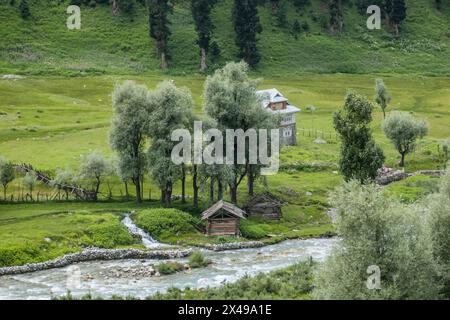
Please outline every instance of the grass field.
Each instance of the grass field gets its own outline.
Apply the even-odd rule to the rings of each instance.
[[[110,95],[115,83],[132,78],[153,88],[162,79],[174,79],[177,85],[186,86],[191,90],[195,103],[195,113],[202,115],[202,89],[204,78],[200,76],[184,77],[155,76],[151,77],[123,76],[102,76],[73,78],[32,76],[18,81],[0,81],[0,154],[15,162],[29,163],[52,174],[59,167],[76,169],[81,155],[96,150],[112,156],[108,143],[108,133],[111,115]],[[256,186],[256,192],[270,191],[290,204],[283,208],[284,216],[280,222],[269,222],[252,218],[241,225],[248,239],[259,239],[268,243],[289,238],[315,236],[334,231],[325,213],[329,206],[326,196],[343,180],[337,172],[339,145],[332,127],[332,114],[341,103],[348,89],[354,89],[372,98],[374,75],[351,75],[337,74],[266,78],[261,84],[261,88],[276,87],[288,97],[290,101],[303,109],[298,118],[298,127],[306,130],[298,132],[298,146],[284,148],[281,155],[282,172],[267,178],[267,187],[260,181]],[[112,178],[114,200],[97,203],[63,202],[13,204],[0,206],[0,245],[5,251],[3,265],[44,260],[68,252],[77,251],[88,244],[106,247],[125,245],[136,245],[136,240],[123,235],[124,228],[118,223],[122,212],[160,206],[158,188],[147,178],[145,183],[144,198],[154,200],[140,205],[125,201],[119,196],[124,194],[123,186],[116,178]],[[391,110],[396,109],[412,112],[415,116],[426,118],[430,124],[430,134],[407,160],[407,170],[434,169],[443,166],[437,159],[437,143],[450,136],[450,105],[450,77],[384,76],[385,81],[393,96]],[[420,198],[434,188],[436,179],[418,176],[395,184],[389,187],[393,194],[407,202]],[[399,156],[380,131],[381,111],[375,110],[373,128],[377,141],[386,152],[388,165],[396,166]],[[172,243],[195,244],[219,241],[195,232],[162,239]],[[176,201],[175,206],[196,216],[208,205],[207,188],[202,188],[201,210],[193,211],[189,204],[183,205]],[[315,144],[316,129],[323,133],[327,144]],[[20,191],[20,179],[16,179],[8,189],[17,195]],[[244,182],[240,190],[239,204],[243,205],[247,199]],[[50,188],[39,185],[36,191],[51,193]],[[311,113],[305,110],[308,105],[315,105],[318,111]],[[181,194],[180,187],[177,183],[173,194]],[[189,179],[187,195],[192,194]],[[106,195],[106,185],[100,190]],[[325,167],[314,167],[318,163]]]
[[[345,7],[345,33],[332,37],[323,26],[328,19],[328,11],[321,1],[315,0],[303,10],[296,10],[289,0],[287,4],[287,23],[280,27],[269,1],[258,7],[263,31],[260,35],[259,48],[262,54],[262,60],[255,72],[264,75],[276,75],[314,73],[393,73],[450,74],[450,51],[449,47],[450,23],[450,6],[445,3],[441,12],[435,10],[434,1],[426,0],[408,1],[408,16],[404,24],[401,39],[395,39],[385,26],[380,30],[371,31],[366,28],[367,15],[359,13],[355,5]],[[21,73],[39,75],[56,74],[60,75],[111,74],[160,74],[154,43],[148,35],[148,19],[144,8],[139,8],[133,16],[126,15],[112,16],[110,6],[100,5],[95,8],[82,6],[81,31],[71,31],[66,28],[67,4],[50,0],[36,1],[30,0],[31,19],[21,20],[17,8],[4,1],[0,2],[0,73]],[[190,75],[198,71],[198,50],[195,43],[196,37],[193,20],[190,13],[188,1],[176,1],[174,13],[170,18],[172,35],[168,44],[172,62],[169,74]],[[230,60],[236,60],[237,49],[235,45],[231,13],[233,0],[222,0],[214,7],[213,20],[216,27],[214,38],[221,50],[221,56],[208,62],[212,68],[220,67]],[[292,25],[295,20],[309,25],[311,32],[301,34],[296,40],[292,34]]]
[[[202,114],[202,103],[203,77],[174,77],[101,76],[97,77],[66,78],[58,77],[32,77],[17,81],[0,81],[0,153],[15,162],[28,162],[43,170],[53,170],[58,167],[77,167],[80,155],[97,149],[109,154],[108,133],[111,117],[111,100],[110,96],[115,84],[126,79],[132,79],[146,84],[151,88],[164,79],[172,79],[180,86],[186,86],[191,90],[195,103],[195,113]],[[343,102],[344,97],[348,90],[353,89],[372,98],[375,75],[356,75],[336,74],[334,75],[316,75],[275,77],[265,78],[261,84],[261,88],[269,88],[276,87],[288,97],[291,103],[301,107],[303,111],[298,117],[298,128],[326,131],[325,137],[330,143],[326,145],[317,145],[312,143],[315,138],[299,130],[298,135],[299,147],[286,148],[282,156],[286,162],[303,161],[310,161],[336,162],[339,147],[332,126],[332,114]],[[430,135],[422,141],[416,153],[408,158],[408,167],[413,170],[422,166],[427,168],[438,166],[432,163],[433,154],[437,152],[437,143],[450,137],[450,114],[449,110],[450,92],[450,77],[433,77],[399,75],[383,77],[393,97],[390,110],[408,111],[419,117],[426,118],[430,125]],[[374,115],[373,127],[377,142],[381,144],[387,155],[389,165],[395,165],[398,159],[397,154],[380,130],[382,115],[377,109]],[[310,113],[304,108],[309,105],[317,106],[317,111]]]

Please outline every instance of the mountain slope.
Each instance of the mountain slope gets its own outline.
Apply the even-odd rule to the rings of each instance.
[[[310,29],[309,34],[302,34],[295,40],[290,26],[279,28],[276,15],[269,2],[258,7],[263,29],[258,42],[263,58],[255,71],[264,75],[279,76],[290,74],[313,72],[320,73],[405,73],[450,74],[450,4],[445,4],[441,13],[435,9],[433,0],[408,0],[408,17],[404,25],[401,39],[394,39],[387,29],[370,31],[365,27],[367,16],[359,13],[355,5],[347,5],[345,11],[345,33],[333,37],[322,27],[328,16],[327,8],[322,0],[311,0],[311,5],[299,12],[288,0],[287,11],[289,26],[297,19],[300,23],[308,22]],[[126,15],[112,16],[110,6],[98,5],[94,8],[82,6],[82,29],[69,31],[65,26],[68,1],[29,0],[32,16],[27,20],[21,19],[17,6],[11,6],[7,0],[3,0],[0,5],[0,73],[55,74],[68,75],[89,74],[149,74],[160,73],[154,44],[148,35],[148,20],[145,9],[140,6],[132,16]],[[195,43],[196,36],[192,19],[187,1],[177,1],[171,20],[172,35],[169,46],[173,62],[169,73],[176,74],[195,73],[198,69],[198,50]],[[222,54],[209,64],[213,69],[237,58],[231,14],[233,0],[220,0],[214,9],[215,37]]]

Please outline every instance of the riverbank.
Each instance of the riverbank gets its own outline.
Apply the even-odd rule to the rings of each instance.
[[[9,275],[14,275],[40,271],[58,268],[62,268],[77,263],[91,261],[107,261],[114,260],[137,259],[171,259],[187,257],[192,251],[191,249],[177,250],[159,250],[149,251],[134,249],[106,249],[90,248],[79,253],[69,254],[63,256],[49,261],[38,263],[33,263],[20,266],[13,266],[0,268],[0,276]]]
[[[156,259],[133,259],[102,261],[88,261],[75,264],[79,271],[80,281],[78,286],[70,286],[67,281],[70,272],[73,268],[67,267],[15,275],[1,276],[0,287],[0,300],[7,299],[49,299],[66,295],[69,290],[74,298],[80,298],[90,293],[93,297],[108,299],[116,295],[125,297],[130,296],[140,299],[144,299],[157,293],[166,293],[171,288],[175,287],[182,289],[188,287],[193,289],[222,286],[226,283],[232,283],[246,276],[251,276],[285,268],[311,257],[316,261],[321,261],[326,257],[337,240],[333,239],[311,239],[307,240],[291,240],[268,246],[238,250],[223,251],[219,252],[207,250],[203,251],[204,256],[213,262],[206,267],[179,272],[169,275],[142,277],[129,277],[133,274],[141,273],[157,263]],[[188,263],[187,258],[175,258],[170,260],[184,264]]]

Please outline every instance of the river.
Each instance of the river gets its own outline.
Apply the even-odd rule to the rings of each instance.
[[[246,274],[253,275],[262,272],[267,272],[277,269],[283,268],[311,257],[316,260],[321,261],[328,255],[336,239],[309,239],[307,240],[290,240],[260,248],[235,250],[218,252],[204,251],[204,255],[214,263],[207,267],[160,277],[139,275],[144,270],[159,262],[155,260],[127,260],[83,262],[64,268],[47,270],[19,275],[7,276],[0,277],[0,300],[15,299],[48,299],[66,294],[69,288],[73,296],[78,297],[90,292],[94,297],[109,298],[113,295],[125,296],[130,295],[140,298],[144,298],[158,291],[164,292],[171,287],[183,288],[187,287],[196,288],[218,286],[226,282],[234,282]],[[186,259],[179,259],[180,262],[186,262]]]

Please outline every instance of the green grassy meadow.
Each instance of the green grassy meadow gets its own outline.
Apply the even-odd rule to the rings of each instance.
[[[111,93],[115,84],[126,79],[132,79],[145,84],[151,88],[164,79],[173,79],[177,85],[189,87],[195,102],[195,114],[202,115],[202,89],[204,77],[138,76],[102,76],[69,78],[31,76],[17,81],[0,80],[0,94],[3,98],[0,104],[0,154],[17,163],[31,163],[34,167],[52,174],[59,168],[77,169],[80,156],[99,149],[109,156],[113,155],[108,145],[108,134],[111,116]],[[372,98],[375,75],[334,74],[266,78],[261,83],[260,88],[276,87],[288,97],[290,101],[304,110],[298,116],[298,127],[306,130],[298,132],[298,146],[283,148],[281,156],[282,170],[276,175],[267,177],[267,185],[260,180],[256,186],[256,192],[269,191],[289,203],[283,208],[284,216],[280,222],[270,222],[254,218],[242,222],[243,234],[250,240],[257,239],[269,243],[290,238],[316,236],[334,231],[330,220],[325,213],[329,206],[326,196],[343,180],[336,170],[340,147],[332,126],[332,114],[342,102],[347,90],[353,89]],[[145,204],[139,205],[123,200],[124,188],[117,178],[111,178],[114,197],[110,202],[104,199],[99,203],[64,201],[0,205],[0,248],[15,248],[32,243],[45,250],[40,254],[11,259],[9,263],[43,260],[64,253],[80,250],[86,244],[96,244],[101,246],[134,245],[135,241],[112,240],[106,244],[92,238],[91,228],[104,220],[121,233],[123,229],[118,223],[121,213],[160,206],[158,188],[147,177],[144,186]],[[390,110],[396,109],[412,112],[415,116],[426,118],[430,124],[430,134],[420,144],[418,150],[407,158],[407,171],[442,168],[442,163],[438,162],[437,143],[450,136],[450,115],[449,111],[450,92],[450,77],[422,77],[397,75],[383,77],[393,97]],[[414,177],[390,186],[391,191],[407,202],[416,200],[433,188],[433,178]],[[379,109],[374,112],[373,130],[377,141],[383,148],[387,156],[387,164],[395,167],[399,159],[398,154],[380,131],[382,115]],[[161,239],[167,242],[187,244],[198,244],[220,241],[206,237],[197,231]],[[209,205],[207,190],[202,188],[201,210],[193,212],[189,204],[175,202],[175,206],[196,216]],[[20,192],[20,179],[16,179],[8,189],[17,196]],[[74,215],[97,217],[92,219],[81,219],[74,225],[66,226]],[[244,180],[240,190],[239,204],[244,205],[247,199]],[[53,193],[50,188],[40,185],[34,192]],[[316,135],[323,137],[327,144],[315,144]],[[305,110],[309,104],[318,108],[313,114]],[[176,184],[174,194],[181,194],[180,184]],[[105,183],[101,190],[103,199],[107,192]],[[189,178],[187,195],[192,195]],[[49,245],[44,238],[55,239]],[[325,164],[318,168],[313,164]]]

